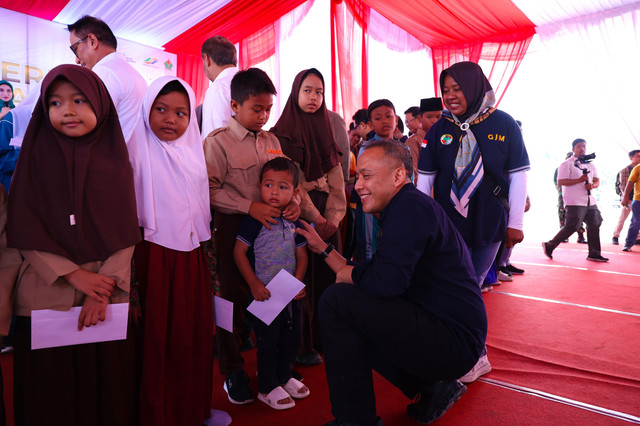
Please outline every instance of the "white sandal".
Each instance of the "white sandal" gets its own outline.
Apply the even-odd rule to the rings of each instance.
[[[265,395],[261,393],[258,393],[258,399],[273,408],[277,410],[283,410],[291,408],[295,406],[295,402],[292,400],[291,402],[282,404],[278,403],[281,400],[289,398],[290,396],[280,385],[272,390],[269,394]]]
[[[293,398],[298,399],[306,398],[310,393],[309,389],[301,382],[294,378],[290,378],[286,384],[282,386],[287,393]],[[301,391],[304,389],[303,393]]]

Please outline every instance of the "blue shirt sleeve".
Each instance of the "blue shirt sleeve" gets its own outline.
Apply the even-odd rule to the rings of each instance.
[[[296,248],[305,246],[307,244],[306,240],[302,235],[297,232],[296,231],[295,238],[295,244]],[[296,228],[299,228],[304,229],[303,225],[302,224],[298,219],[294,224],[295,224]]]
[[[244,219],[238,230],[238,233],[236,239],[242,242],[248,246],[252,247],[261,230],[263,225],[258,221],[252,217],[247,215]]]

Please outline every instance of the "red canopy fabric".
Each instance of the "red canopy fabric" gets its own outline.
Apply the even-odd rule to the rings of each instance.
[[[49,0],[45,1],[31,0],[0,0],[0,7],[48,20],[53,20],[67,4],[70,0]]]
[[[511,0],[492,0],[488,2],[484,0],[425,0],[409,2],[378,0],[363,0],[369,5],[391,21],[411,34],[426,45],[432,48],[449,45],[456,45],[471,41],[484,40],[500,35],[507,35],[527,28],[534,29],[535,25],[515,6]]]

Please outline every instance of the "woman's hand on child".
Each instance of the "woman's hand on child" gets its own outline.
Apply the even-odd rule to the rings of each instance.
[[[89,327],[92,325],[96,325],[100,321],[104,321],[106,316],[107,302],[99,302],[90,297],[86,297],[81,310],[78,321],[78,330],[81,331],[83,327]]]
[[[297,232],[301,235],[306,239],[308,248],[315,253],[319,253],[326,249],[327,245],[318,234],[306,221],[300,220],[304,228],[297,228]]]
[[[299,205],[299,204],[292,200],[289,203],[283,210],[282,213],[283,217],[291,222],[294,222],[298,220],[300,216],[301,212]]]
[[[276,224],[277,222],[274,218],[280,217],[281,212],[277,208],[273,207],[261,202],[252,202],[249,211],[249,215],[263,224],[267,229],[271,230],[271,224]]]
[[[258,280],[254,283],[250,283],[250,286],[253,298],[257,301],[264,301],[269,299],[271,295],[269,290],[266,287],[261,281]]]
[[[91,272],[80,268],[64,276],[65,279],[75,288],[96,301],[106,303],[108,302],[108,298],[110,297],[115,286],[115,281],[109,277],[96,273]]]

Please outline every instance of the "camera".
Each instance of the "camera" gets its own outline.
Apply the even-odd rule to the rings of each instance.
[[[579,156],[578,157],[576,161],[576,166],[578,163],[583,164],[587,164],[589,163],[596,158],[596,154],[594,153],[590,153],[592,154],[583,154]]]

